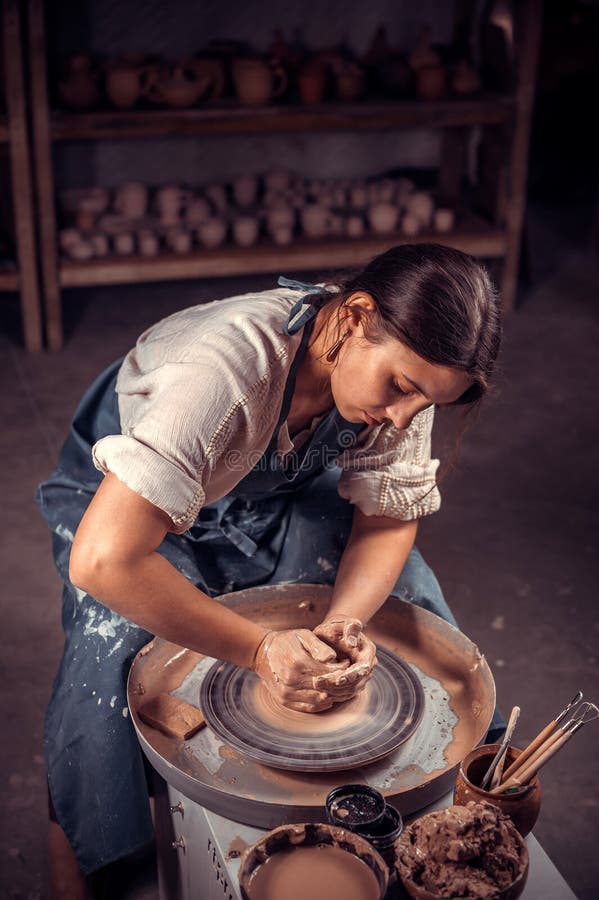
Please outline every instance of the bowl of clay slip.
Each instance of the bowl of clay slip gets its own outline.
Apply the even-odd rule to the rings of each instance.
[[[239,881],[243,900],[347,900],[382,900],[387,890],[389,871],[383,859],[367,840],[343,828],[327,824],[302,824],[281,825],[266,834],[260,841],[245,850],[241,862]]]
[[[528,851],[524,840],[509,817],[489,804],[470,801],[463,806],[453,806],[427,814],[409,824],[404,830],[395,847],[396,854],[395,863],[399,878],[407,895],[414,900],[444,900],[455,897],[477,900],[516,900],[523,892],[527,879],[529,863]]]

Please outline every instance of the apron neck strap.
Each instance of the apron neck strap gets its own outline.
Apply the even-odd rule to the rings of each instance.
[[[283,326],[284,334],[291,335],[296,333],[315,317],[319,308],[328,292],[323,286],[303,282],[280,276],[277,285],[295,290],[302,291],[302,295],[291,309],[287,322]],[[320,297],[320,302],[316,302],[316,297]]]

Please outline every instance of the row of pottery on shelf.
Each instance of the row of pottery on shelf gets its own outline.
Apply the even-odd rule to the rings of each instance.
[[[206,249],[215,249],[223,245],[230,234],[233,243],[239,247],[250,247],[256,244],[263,230],[276,246],[283,247],[293,243],[298,226],[296,214],[290,209],[272,209],[268,215],[237,215],[230,218],[212,215],[195,227],[182,225],[160,226],[145,219],[135,223],[114,215],[101,218],[96,229],[87,231],[73,227],[62,228],[59,235],[60,249],[69,258],[82,261],[111,255],[128,256],[136,253],[145,257],[154,257],[160,254],[163,247],[175,254],[186,254],[192,251],[196,244]],[[369,209],[366,216],[355,213],[345,216],[314,204],[309,204],[301,212],[298,223],[302,234],[311,239],[336,238],[360,238],[370,233],[382,236],[399,232],[406,236],[415,236],[427,227],[443,234],[452,229],[454,222],[454,212],[448,208],[437,208],[432,214],[431,222],[426,224],[413,213],[403,212],[391,204],[376,204]]]
[[[115,108],[130,109],[142,99],[160,106],[189,109],[200,101],[220,99],[229,89],[241,104],[251,106],[265,105],[293,88],[303,104],[317,104],[323,100],[332,86],[336,98],[342,101],[360,100],[369,88],[395,96],[404,96],[414,93],[423,100],[441,100],[449,91],[460,96],[476,93],[482,86],[477,70],[466,57],[448,64],[433,44],[431,26],[422,25],[415,45],[409,54],[398,53],[388,44],[384,25],[379,27],[366,53],[360,60],[341,47],[292,55],[280,34],[266,55],[260,55],[241,45],[221,57],[212,48],[174,63],[142,54],[125,54],[112,61],[99,63],[86,53],[76,53],[66,59],[63,73],[58,82],[58,92],[62,101],[70,108],[81,111],[92,109],[101,103],[103,94]]]
[[[101,71],[94,67],[91,58],[82,53],[69,58],[66,73],[57,85],[61,100],[72,109],[83,111],[97,107],[101,100],[101,79],[106,97],[113,106],[119,109],[131,109],[142,99],[160,106],[175,108],[193,108],[200,100],[215,99],[222,96],[226,75],[222,62],[215,59],[192,58],[181,64],[145,63],[126,57],[110,63]],[[231,76],[236,98],[242,105],[253,106],[264,105],[284,94],[289,84],[289,74],[276,60],[258,57],[249,57],[232,60]],[[322,102],[327,86],[327,67],[322,59],[316,58],[302,67],[297,76],[297,83],[300,100],[308,104]],[[339,66],[334,75],[337,99],[349,101],[359,99],[364,91],[364,78],[360,68],[351,62]]]

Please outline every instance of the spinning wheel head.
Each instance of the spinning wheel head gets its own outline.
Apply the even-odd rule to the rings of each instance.
[[[281,769],[309,772],[337,771],[368,764],[386,756],[411,737],[419,723],[424,708],[424,696],[422,686],[409,666],[384,647],[377,646],[378,662],[369,681],[363,691],[353,699],[321,713],[311,714],[290,710],[276,703],[255,674],[230,664],[216,663],[208,672],[201,685],[200,705],[208,724],[223,741],[259,763]]]

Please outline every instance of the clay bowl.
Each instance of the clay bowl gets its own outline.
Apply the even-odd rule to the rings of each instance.
[[[243,900],[254,900],[265,897],[281,897],[280,888],[273,886],[269,891],[258,885],[259,870],[268,861],[287,851],[287,855],[279,859],[283,862],[279,870],[279,878],[284,866],[289,866],[290,852],[301,848],[323,848],[332,847],[343,854],[347,854],[347,862],[336,852],[335,870],[327,873],[320,870],[318,876],[307,860],[306,871],[301,873],[301,893],[291,893],[292,884],[297,887],[297,873],[290,873],[289,883],[285,891],[288,897],[321,896],[315,893],[322,879],[323,891],[339,871],[339,866],[346,871],[359,860],[367,866],[374,879],[366,872],[368,886],[360,888],[355,882],[356,896],[363,900],[382,900],[388,887],[389,871],[383,859],[366,839],[346,829],[327,824],[300,823],[279,826],[266,834],[256,843],[244,851],[239,872],[239,882]],[[351,876],[355,881],[356,873],[352,871]],[[363,867],[358,863],[357,870]]]
[[[534,790],[522,794],[518,793],[496,795],[480,788],[480,784],[491,762],[499,748],[499,744],[480,745],[466,755],[462,762],[456,779],[454,803],[458,805],[464,805],[470,800],[490,803],[510,818],[520,833],[524,837],[532,830],[540,812],[541,800],[541,787],[538,777],[534,777],[530,783]],[[505,770],[520,755],[521,750],[509,746],[506,757]]]
[[[403,842],[409,840],[410,825],[407,827],[396,844],[395,867],[400,881],[406,894],[413,900],[448,900],[448,897],[455,895],[433,893],[412,879],[410,871],[401,858],[401,847]],[[493,894],[493,900],[517,900],[523,892],[526,884],[529,868],[529,858],[528,849],[524,840],[518,831],[514,830],[513,835],[517,843],[520,865],[520,870],[513,882],[509,885]]]

